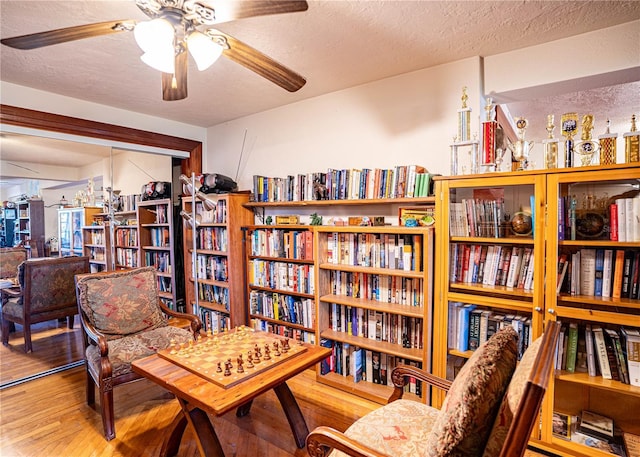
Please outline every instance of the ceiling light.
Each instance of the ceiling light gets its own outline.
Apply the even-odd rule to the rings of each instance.
[[[175,71],[175,47],[174,43],[175,35],[175,31],[173,25],[165,19],[159,18],[153,20],[138,23],[135,27],[134,34],[137,43],[144,53],[140,59],[145,63],[155,69],[163,72],[173,74]]]
[[[223,51],[223,48],[206,35],[197,31],[193,31],[186,39],[188,50],[194,59],[199,70],[202,71],[210,67],[221,55]]]

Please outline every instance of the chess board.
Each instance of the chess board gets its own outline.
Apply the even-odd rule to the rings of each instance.
[[[243,326],[227,332],[214,335],[208,334],[188,345],[179,345],[175,344],[170,348],[158,351],[158,355],[193,373],[198,375],[223,388],[228,388],[253,377],[258,374],[306,351],[307,347],[290,339],[266,332],[256,331],[248,327]],[[237,362],[242,355],[242,363]]]

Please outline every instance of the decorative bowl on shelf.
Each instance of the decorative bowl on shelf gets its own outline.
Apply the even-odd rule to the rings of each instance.
[[[596,238],[602,236],[607,224],[606,223],[605,218],[602,214],[595,212],[586,212],[581,214],[579,212],[576,216],[576,232],[581,236],[587,238]]]
[[[523,212],[518,212],[513,215],[510,221],[511,231],[517,236],[526,236],[532,234],[532,218],[530,214]]]

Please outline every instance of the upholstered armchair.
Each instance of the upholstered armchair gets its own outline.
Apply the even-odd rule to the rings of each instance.
[[[23,247],[10,247],[8,248],[0,248],[0,279],[7,279],[11,280],[15,279],[17,282],[18,266],[27,259],[27,250]]]
[[[551,375],[559,328],[556,322],[548,322],[545,334],[531,344],[516,367],[517,333],[510,326],[498,332],[475,351],[452,383],[410,366],[397,366],[392,373],[394,389],[388,404],[364,416],[342,433],[329,427],[321,426],[312,431],[307,438],[307,450],[311,457],[342,457],[346,455],[358,457],[407,457],[412,456],[517,457],[523,455],[540,409],[541,402]],[[402,399],[403,388],[411,377],[448,391],[440,410],[415,401]]]
[[[195,338],[202,326],[198,316],[176,312],[166,307],[159,298],[156,271],[152,266],[139,269],[82,275],[76,278],[76,293],[84,334],[84,342],[87,378],[86,398],[89,405],[95,405],[95,386],[99,391],[104,434],[108,441],[116,436],[114,420],[113,390],[115,386],[137,380],[141,377],[132,371],[131,362],[169,347],[172,341],[187,343]],[[190,323],[189,330],[170,324],[170,318]]]
[[[88,257],[60,257],[56,258],[47,258],[27,259],[18,266],[18,288],[4,289],[3,293],[10,298],[3,304],[1,313],[2,321],[2,341],[4,345],[8,345],[9,339],[9,328],[11,323],[16,323],[23,326],[25,352],[32,352],[31,328],[32,324],[63,318],[67,318],[68,328],[73,328],[74,322],[74,317],[78,312],[76,301],[74,282],[75,275],[85,273],[89,271]]]

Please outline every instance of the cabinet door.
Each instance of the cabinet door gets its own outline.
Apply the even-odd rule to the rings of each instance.
[[[60,211],[58,214],[58,224],[59,234],[60,250],[61,255],[68,255],[71,251],[72,236],[71,223],[71,212],[67,211]]]
[[[566,450],[604,456],[610,453],[588,448],[579,430],[568,440],[566,427],[551,428],[552,420],[579,418],[587,411],[602,416],[619,431],[640,435],[638,415],[640,408],[640,336],[634,336],[640,329],[640,300],[638,278],[640,267],[640,198],[639,191],[640,167],[626,164],[599,171],[588,170],[553,174],[548,177],[549,203],[549,220],[547,228],[547,264],[546,295],[547,317],[562,322],[565,342],[559,347],[555,378],[547,394],[547,406],[544,432],[547,440]],[[611,444],[603,443],[599,449],[614,449]]]
[[[82,227],[84,223],[84,214],[83,210],[75,210],[71,212],[71,228],[72,226],[71,239],[72,253],[75,255],[82,255]]]
[[[478,347],[500,328],[510,325],[516,328],[519,334],[519,357],[542,331],[543,322],[544,276],[544,214],[546,197],[544,175],[540,173],[529,173],[521,175],[510,174],[501,176],[471,177],[439,181],[437,195],[441,200],[436,217],[438,228],[438,256],[436,272],[436,289],[441,291],[434,321],[447,331],[434,333],[434,372],[439,376],[453,380],[459,370]],[[444,399],[444,395],[438,392],[435,402],[438,406]]]

